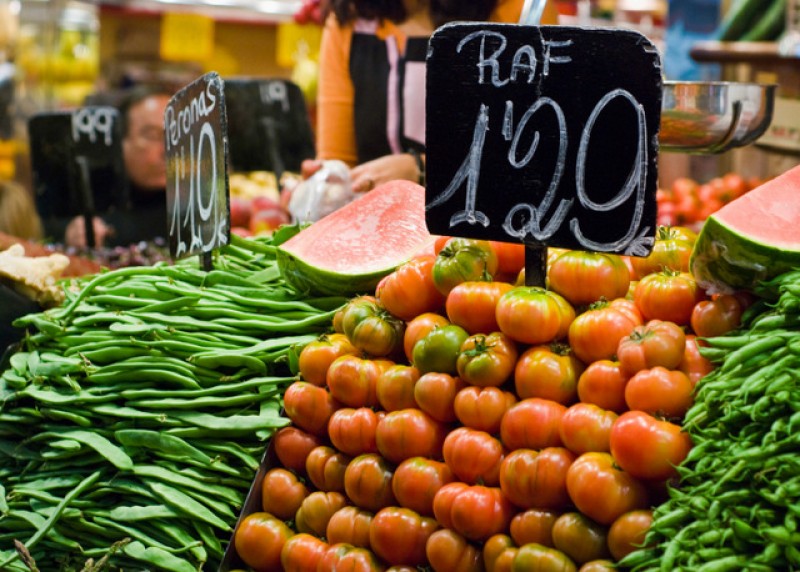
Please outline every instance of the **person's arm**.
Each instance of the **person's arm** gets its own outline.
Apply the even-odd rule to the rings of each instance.
[[[349,72],[349,63],[352,34],[352,26],[340,27],[332,14],[326,21],[321,41],[317,106],[317,159],[338,159],[353,167],[357,161],[354,120],[354,88]]]

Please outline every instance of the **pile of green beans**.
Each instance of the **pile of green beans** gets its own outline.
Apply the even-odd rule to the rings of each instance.
[[[288,422],[281,410],[283,390],[295,378],[300,348],[331,328],[333,314],[347,300],[337,297],[312,298],[293,290],[282,281],[275,259],[275,244],[268,238],[246,240],[235,237],[214,256],[212,271],[201,270],[198,258],[108,271],[73,282],[63,305],[18,319],[15,325],[26,328],[26,336],[0,375],[0,571],[28,570],[16,551],[14,541],[22,542],[41,570],[80,570],[86,560],[103,558],[115,546],[108,562],[114,569],[187,571],[216,570],[272,434]]]
[[[685,417],[684,428],[692,437],[695,446],[679,469],[680,481],[670,492],[669,500],[654,511],[654,520],[645,542],[648,547],[632,553],[619,564],[634,570],[690,570],[694,572],[799,570],[800,562],[800,373],[800,271],[791,271],[759,287],[760,300],[745,313],[742,327],[724,336],[708,339],[703,354],[715,363],[716,369],[697,384],[695,402]]]

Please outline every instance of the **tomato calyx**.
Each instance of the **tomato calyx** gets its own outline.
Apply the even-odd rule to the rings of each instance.
[[[610,304],[610,301],[604,297],[601,298],[594,302],[588,305],[588,310],[597,310],[602,309],[606,307]]]
[[[485,335],[479,334],[474,337],[474,347],[463,351],[462,354],[469,357],[475,357],[484,353],[486,353],[497,345],[494,343],[488,343]]]

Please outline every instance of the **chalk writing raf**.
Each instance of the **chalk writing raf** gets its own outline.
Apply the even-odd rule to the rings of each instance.
[[[660,78],[656,73],[641,74],[640,67],[621,58],[640,59],[651,71],[657,54],[642,47],[635,56],[614,52],[613,42],[621,38],[594,29],[500,25],[455,24],[436,31],[428,55],[429,105],[448,100],[448,109],[430,109],[429,116],[456,128],[472,126],[457,133],[468,146],[453,145],[454,135],[451,128],[445,161],[433,161],[437,150],[435,129],[429,131],[431,165],[448,165],[447,177],[435,177],[426,197],[426,209],[448,217],[446,230],[450,235],[484,237],[535,244],[554,244],[594,251],[647,255],[654,241],[656,129],[647,114],[660,111]],[[438,81],[433,74],[438,58],[447,59],[454,74]],[[504,180],[509,191],[500,197],[494,191],[497,180]],[[453,89],[446,82],[458,84],[458,103],[452,101]],[[621,152],[613,156],[608,148],[617,143]],[[436,37],[440,32],[448,43],[439,45]],[[637,40],[624,31],[625,39]],[[612,176],[597,176],[604,170]]]

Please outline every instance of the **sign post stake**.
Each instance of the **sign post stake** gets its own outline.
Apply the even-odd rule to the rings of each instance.
[[[546,283],[547,263],[548,254],[547,253],[547,247],[543,245],[531,245],[525,244],[525,285],[530,286],[545,287]]]
[[[81,200],[81,209],[84,220],[86,243],[89,248],[94,248],[97,246],[93,223],[95,212],[93,194],[90,178],[90,170],[88,160],[86,156],[78,155],[75,160],[79,170],[79,192]]]

